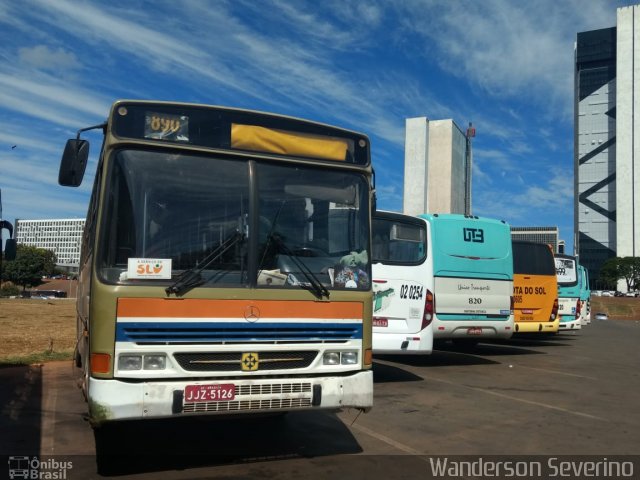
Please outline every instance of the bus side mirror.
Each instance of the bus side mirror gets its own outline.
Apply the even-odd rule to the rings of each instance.
[[[16,256],[17,243],[15,239],[7,239],[5,245],[5,260],[10,261],[15,260]]]
[[[60,185],[77,187],[81,184],[87,164],[89,152],[89,141],[78,139],[69,139],[66,144],[61,161],[58,180]]]

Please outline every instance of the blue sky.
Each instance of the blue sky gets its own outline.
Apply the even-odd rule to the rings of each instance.
[[[101,140],[94,132],[84,136],[92,142],[91,159],[83,185],[76,190],[57,186],[59,163],[66,139],[74,136],[77,129],[103,122],[113,101],[120,98],[172,100],[256,109],[311,119],[361,131],[370,135],[380,209],[402,210],[405,118],[453,119],[463,129],[471,120],[478,131],[474,141],[473,214],[503,219],[514,225],[557,225],[571,252],[573,239],[573,49],[577,32],[616,26],[616,8],[635,2],[606,0],[424,0],[362,1],[348,0],[227,0],[136,1],[0,0],[0,182],[4,219],[84,218]]]

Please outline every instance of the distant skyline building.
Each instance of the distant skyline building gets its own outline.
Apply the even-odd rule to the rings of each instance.
[[[470,181],[471,143],[466,133],[452,120],[430,120],[426,117],[406,118],[403,211],[407,215],[415,215],[426,213],[471,213],[471,194]]]
[[[578,33],[575,48],[574,119],[574,230],[576,234],[574,249],[582,264],[589,270],[590,278],[595,281],[604,262],[611,257],[640,256],[640,187],[634,188],[640,180],[640,139],[637,134],[640,129],[640,5],[617,8],[617,26],[609,28]]]
[[[71,270],[77,270],[80,258],[80,251],[85,219],[62,219],[28,220],[15,219],[15,236],[17,243],[53,251],[57,257],[56,266]]]
[[[513,240],[523,240],[551,245],[554,253],[560,253],[559,248],[560,245],[564,246],[564,241],[559,240],[559,231],[558,227],[548,226],[511,226],[511,235]]]

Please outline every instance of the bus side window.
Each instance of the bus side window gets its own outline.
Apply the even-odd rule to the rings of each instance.
[[[389,256],[389,247],[388,242],[386,237],[379,233],[376,233],[373,238],[373,241],[372,250],[373,248],[372,257],[373,262],[387,260]]]
[[[93,243],[95,239],[98,205],[100,193],[102,163],[101,159],[98,164],[88,208],[82,239],[80,265],[80,269],[81,269],[93,252]]]

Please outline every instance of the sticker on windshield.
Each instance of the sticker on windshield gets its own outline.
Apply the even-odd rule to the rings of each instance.
[[[171,279],[172,261],[171,259],[159,259],[137,258],[129,258],[127,276],[130,279]]]

